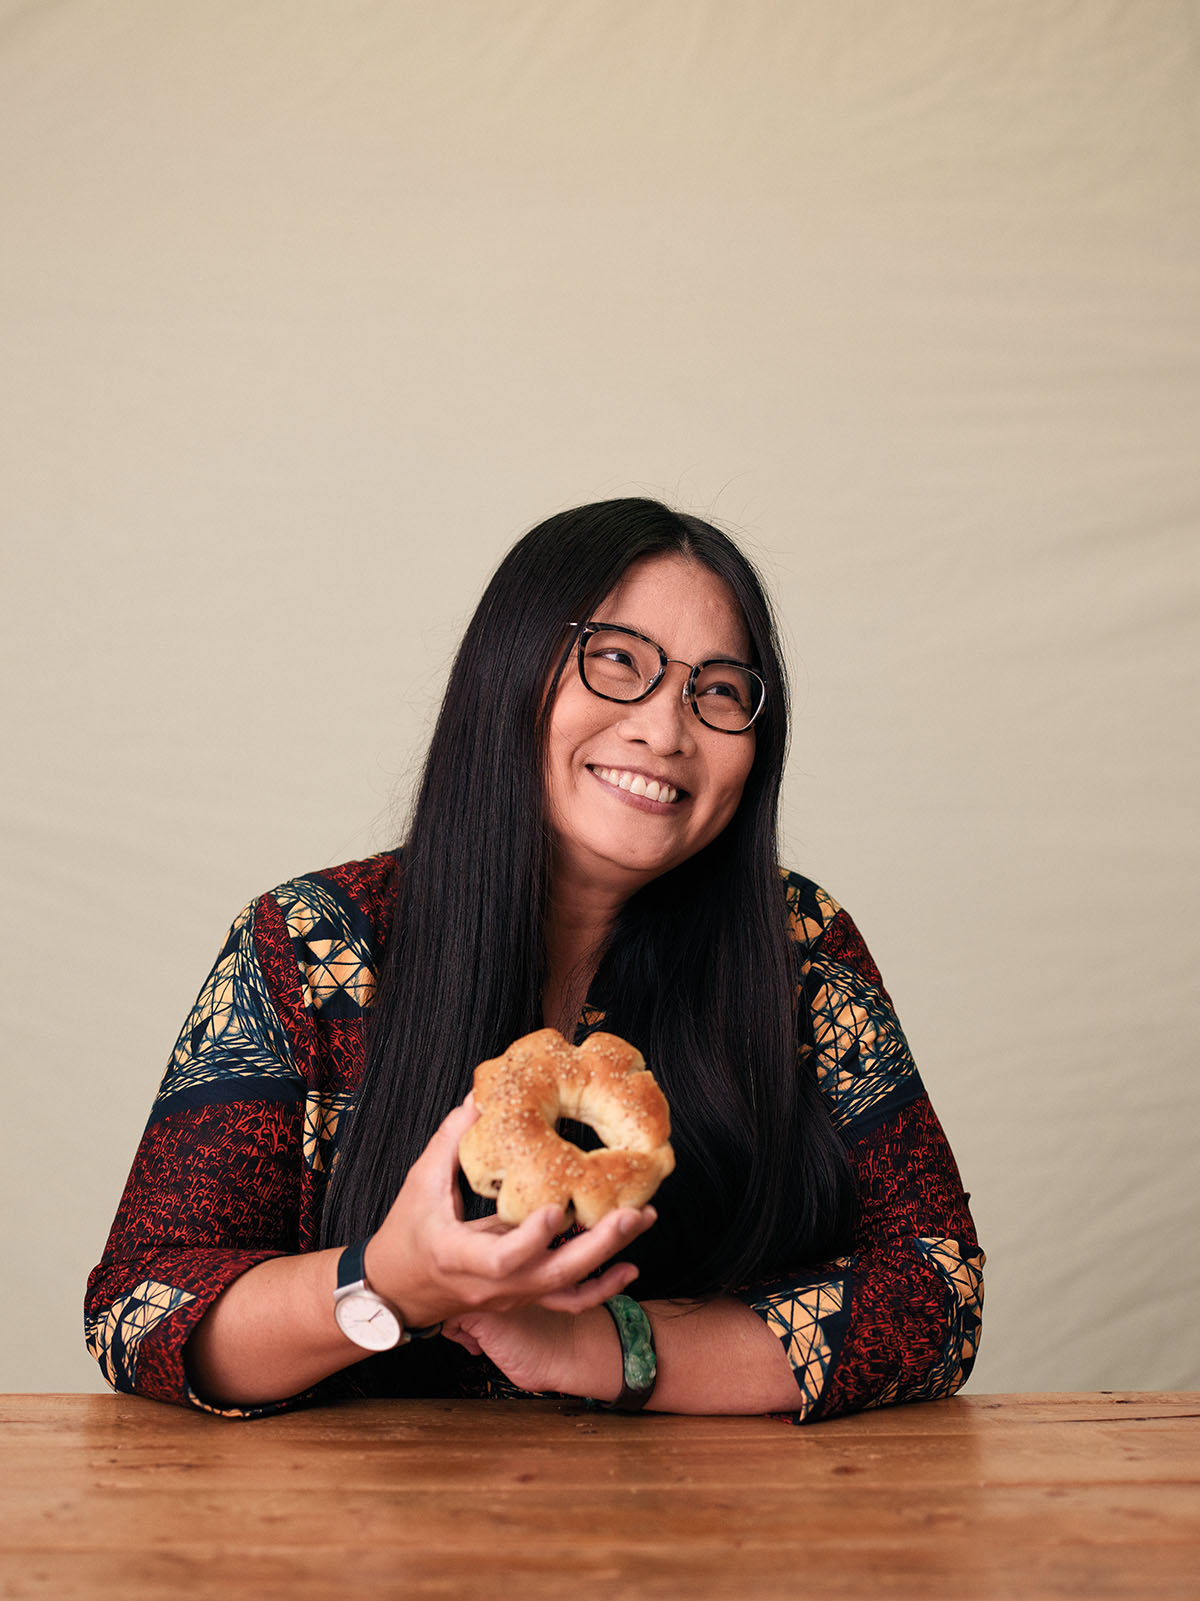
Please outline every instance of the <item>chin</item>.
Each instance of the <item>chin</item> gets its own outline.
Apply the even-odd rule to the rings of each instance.
[[[639,879],[647,882],[672,870],[686,860],[689,853],[682,854],[631,853],[626,843],[625,848],[596,853],[598,858],[623,877]]]

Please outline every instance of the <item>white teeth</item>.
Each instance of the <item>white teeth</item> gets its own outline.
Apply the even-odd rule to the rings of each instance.
[[[641,775],[628,771],[596,766],[594,770],[602,780],[628,792],[667,804],[674,803],[678,798],[678,791],[668,783],[653,779],[647,780]]]

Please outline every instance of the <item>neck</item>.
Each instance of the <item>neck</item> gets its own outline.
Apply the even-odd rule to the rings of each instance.
[[[546,924],[546,983],[543,993],[543,1014],[546,1025],[556,1027],[570,1040],[602,953],[628,893],[583,874],[556,869],[552,882]]]

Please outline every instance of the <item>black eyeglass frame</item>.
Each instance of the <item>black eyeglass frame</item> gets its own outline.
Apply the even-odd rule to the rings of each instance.
[[[721,657],[709,658],[697,664],[691,664],[676,658],[670,658],[656,641],[628,626],[596,620],[568,623],[571,629],[578,630],[576,649],[577,665],[581,682],[593,695],[617,704],[635,704],[648,698],[662,681],[668,664],[682,665],[689,668],[689,674],[682,696],[702,725],[713,731],[736,736],[749,731],[764,709],[767,697],[767,685],[758,670],[735,658]],[[659,669],[641,693],[628,699],[607,694],[594,688],[587,678],[584,664],[586,640],[600,632],[613,632],[637,639],[652,647],[659,656]],[[741,729],[723,728],[707,721],[701,713],[695,689],[699,674],[706,668],[720,665],[735,666],[749,674],[760,686],[759,702],[748,722]]]

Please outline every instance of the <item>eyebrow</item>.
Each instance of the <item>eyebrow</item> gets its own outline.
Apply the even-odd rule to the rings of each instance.
[[[701,656],[696,663],[683,662],[684,665],[692,666],[712,662],[719,662],[742,666],[756,673],[761,671],[755,665],[739,656],[721,652]],[[602,624],[626,628],[657,645],[665,654],[665,649],[658,640],[633,624],[616,618],[595,616],[589,619],[594,624]],[[668,656],[668,661],[681,662],[682,658],[672,658]],[[572,623],[571,627],[580,626]]]

